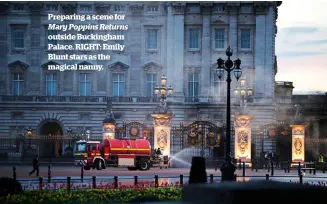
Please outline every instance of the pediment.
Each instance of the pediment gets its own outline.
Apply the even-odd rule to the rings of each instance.
[[[160,65],[154,62],[149,62],[142,66],[142,69],[147,72],[157,72],[162,70],[163,66]]]
[[[54,61],[50,60],[52,61],[48,61],[42,64],[41,67],[44,68],[48,68],[48,65],[60,65],[58,62]]]
[[[217,19],[217,20],[212,21],[212,24],[227,24],[227,22]]]
[[[129,66],[119,61],[116,62],[108,66],[109,69],[123,70],[124,71],[128,69],[129,67]]]
[[[29,66],[29,65],[19,60],[17,60],[8,64],[9,69],[14,70],[18,70],[25,71]]]

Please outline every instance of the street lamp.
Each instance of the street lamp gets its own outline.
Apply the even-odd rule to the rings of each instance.
[[[226,126],[226,131],[225,154],[225,161],[221,167],[220,169],[222,173],[222,181],[233,181],[234,179],[234,173],[236,168],[234,164],[232,162],[230,147],[231,135],[231,123],[230,125],[231,116],[230,97],[231,72],[234,71],[234,75],[237,80],[241,77],[242,73],[242,71],[240,67],[241,63],[241,59],[238,59],[233,62],[230,58],[233,54],[233,52],[230,47],[229,45],[226,50],[226,54],[228,58],[226,61],[225,61],[220,58],[217,61],[217,65],[216,73],[219,79],[221,79],[224,74],[224,71],[228,72],[227,73],[227,80],[226,78],[227,86],[227,103]]]
[[[172,95],[173,93],[173,89],[171,86],[167,87],[167,78],[164,74],[161,78],[160,85],[162,86],[157,85],[154,90],[155,95],[160,98],[160,105],[157,107],[155,112],[158,111],[158,113],[167,113],[169,110],[167,106],[167,97]]]
[[[242,114],[244,112],[244,108],[246,107],[247,102],[252,102],[252,98],[251,97],[253,94],[253,89],[251,87],[247,87],[247,83],[245,77],[242,77],[241,81],[240,79],[240,88],[236,87],[236,89],[234,91],[235,96],[239,96],[240,98],[240,113]]]

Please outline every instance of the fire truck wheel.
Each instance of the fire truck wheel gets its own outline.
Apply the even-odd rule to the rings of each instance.
[[[138,169],[135,167],[128,167],[126,168],[130,171],[136,171]]]
[[[102,170],[103,166],[102,162],[100,161],[102,160],[96,160],[96,169],[98,170]]]
[[[144,171],[151,169],[150,168],[150,163],[146,160],[141,160],[139,164],[139,170]]]
[[[92,168],[89,166],[84,166],[84,170],[90,170]]]

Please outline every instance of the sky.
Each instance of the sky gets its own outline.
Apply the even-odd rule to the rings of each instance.
[[[294,93],[302,93],[316,91],[320,91],[327,92],[327,11],[327,0],[285,0],[279,8],[277,21],[278,31],[276,38],[276,53],[278,61],[278,72],[276,76],[276,81],[289,81],[293,82],[294,89]]]

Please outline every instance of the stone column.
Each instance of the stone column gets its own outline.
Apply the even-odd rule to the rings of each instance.
[[[239,7],[238,5],[234,5],[236,3],[233,3],[233,5],[229,5],[227,7],[229,15],[229,32],[228,40],[229,38],[228,44],[233,50],[233,57],[236,58],[238,57],[238,7]]]
[[[30,67],[28,70],[28,81],[26,81],[26,94],[34,95],[38,95],[40,92],[40,78],[41,78],[40,74],[42,73],[40,70],[41,58],[39,57],[43,51],[40,40],[41,39],[40,30],[44,28],[43,27],[41,23],[41,15],[40,13],[42,9],[42,4],[40,3],[29,3],[28,6],[31,13],[30,20],[31,18],[30,33],[30,39],[27,44],[26,46],[27,60],[28,58],[30,63]]]
[[[7,11],[9,7],[9,3],[7,2],[1,2],[0,5],[0,27],[1,25],[0,34],[0,47],[3,49],[0,49],[0,56],[3,56],[3,57],[0,58],[0,83],[2,84],[2,88],[0,90],[0,94],[2,95],[6,95],[11,93],[10,87],[10,83],[11,75],[10,71],[8,68],[8,58],[4,56],[7,56],[8,48],[8,41],[6,40],[10,39],[7,37],[8,29],[7,30],[8,26],[7,17],[8,19]]]
[[[134,5],[130,7],[132,12],[131,19],[133,23],[130,26],[130,30],[126,31],[127,32],[134,33],[131,36],[130,52],[131,60],[130,71],[129,69],[130,75],[130,79],[129,88],[130,92],[128,94],[131,96],[139,96],[142,94],[141,91],[141,79],[141,61],[140,63],[142,50],[141,49],[141,36],[142,38],[141,27],[142,23],[141,22],[141,18],[143,9],[143,5],[139,4],[141,5]]]
[[[292,131],[292,162],[296,163],[297,162],[304,162],[305,160],[305,125],[300,125],[296,124],[298,125],[291,125]]]
[[[210,17],[212,8],[212,4],[201,4],[201,12],[203,16],[202,23],[202,40],[201,59],[202,57],[201,64],[201,68],[200,93],[200,97],[205,97],[203,98],[209,97],[210,91],[209,93],[210,89],[211,59],[211,47],[210,42],[211,44],[210,36],[211,32],[210,31],[211,26],[210,25]]]
[[[152,114],[152,116],[154,120],[154,149],[160,148],[161,151],[163,156],[166,156],[170,157],[171,151],[170,147],[171,141],[170,142],[171,136],[170,137],[171,129],[171,119],[173,115],[169,113],[168,114],[164,113],[160,114],[161,113],[157,114]]]
[[[242,114],[240,115],[235,115],[234,121],[235,135],[235,140],[234,147],[235,151],[234,156],[238,161],[240,158],[242,162],[247,162],[250,166],[251,162],[251,137],[252,119],[255,117],[251,115]]]
[[[320,137],[320,133],[319,120],[314,120],[313,123],[313,127],[312,140],[313,138],[312,147],[312,153],[314,158],[318,158],[320,154],[320,146],[321,146],[319,142],[316,143],[315,141],[319,140]]]
[[[171,80],[170,84],[175,88],[174,72],[174,25],[174,20],[172,3],[168,2],[167,5],[167,46],[166,44],[167,50],[167,60],[166,74],[167,78]]]
[[[254,51],[255,57],[255,88],[254,92],[256,97],[263,97],[265,94],[265,63],[266,43],[265,44],[266,36],[266,7],[261,4],[255,6],[256,23],[255,32],[255,47]]]
[[[176,98],[181,98],[184,96],[183,93],[183,80],[180,79],[181,76],[184,76],[184,28],[184,17],[185,7],[186,3],[173,3],[173,7],[174,21],[173,25],[174,27],[174,37],[172,42],[173,44],[174,54],[173,56],[174,66],[169,68],[171,69],[166,71],[173,75],[173,77],[171,80],[175,83],[171,86],[174,87],[174,96],[176,96]]]

